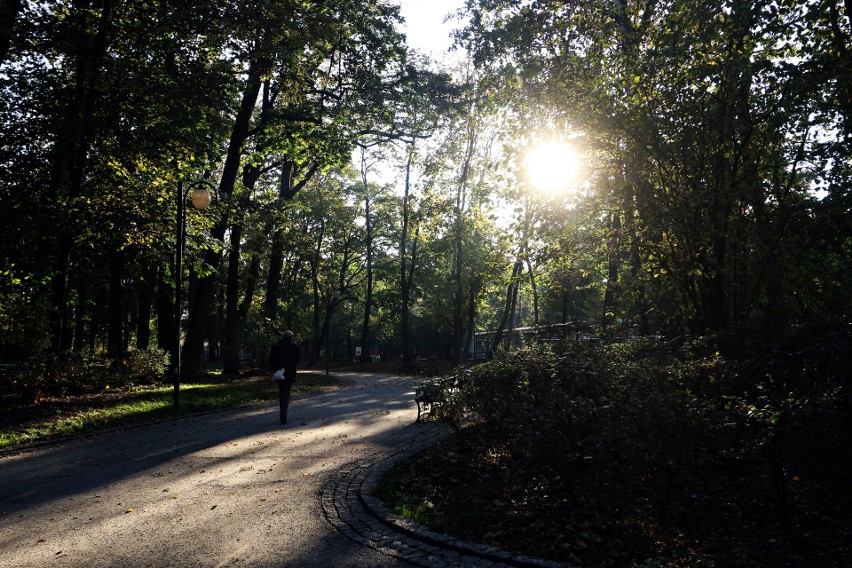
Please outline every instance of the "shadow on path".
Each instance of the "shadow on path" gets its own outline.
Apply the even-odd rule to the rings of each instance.
[[[272,436],[276,440],[285,439],[290,453],[313,443],[312,439],[330,425],[343,425],[366,432],[386,415],[411,409],[413,388],[410,381],[368,377],[357,386],[302,398],[291,403],[291,425],[281,427],[277,420],[277,403],[219,412],[98,434],[0,457],[0,515],[12,515],[38,505],[98,489],[144,473],[156,475],[157,470],[186,456],[211,448]],[[197,467],[212,466],[225,461],[251,458],[261,446],[238,443],[235,449],[222,456],[210,456],[207,463],[201,462]],[[386,439],[384,430],[379,429],[371,436],[358,441],[383,447],[396,442]]]

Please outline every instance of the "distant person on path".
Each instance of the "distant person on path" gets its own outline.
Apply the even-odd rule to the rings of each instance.
[[[296,377],[297,367],[300,357],[300,347],[293,341],[294,333],[290,330],[286,330],[281,339],[271,347],[268,361],[270,370],[275,371],[283,368],[283,380],[276,380],[279,391],[280,424],[287,424],[287,415],[290,398],[291,389]]]

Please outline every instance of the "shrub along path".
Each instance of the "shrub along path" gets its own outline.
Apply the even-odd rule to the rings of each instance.
[[[709,342],[674,343],[644,340],[613,344],[567,344],[558,348],[534,346],[513,351],[457,375],[460,390],[450,393],[441,412],[449,422],[464,428],[445,442],[400,465],[379,485],[381,499],[439,533],[574,565],[601,567],[659,566],[845,568],[852,565],[852,468],[848,358],[833,360],[785,350],[754,351],[735,358]]]

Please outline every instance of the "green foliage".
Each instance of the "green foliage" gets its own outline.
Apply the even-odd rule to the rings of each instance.
[[[709,467],[766,468],[766,490],[783,514],[790,505],[788,498],[796,452],[807,436],[825,433],[849,420],[849,382],[843,370],[850,358],[849,329],[835,326],[819,340],[831,345],[820,349],[812,335],[793,333],[783,341],[760,344],[704,339],[678,345],[648,339],[609,344],[578,342],[555,347],[534,346],[508,353],[492,361],[458,373],[456,377],[463,387],[441,407],[441,415],[471,443],[504,457],[511,475],[544,475],[570,488],[583,481],[588,470],[618,463],[647,481],[644,488],[660,515],[664,516],[692,478]],[[821,441],[834,446],[835,435]]]
[[[25,401],[33,401],[46,397],[57,397],[101,391],[107,384],[106,379],[109,369],[109,361],[101,357],[81,352],[69,352],[61,356],[50,354],[32,356],[22,363],[15,369],[9,371],[11,392],[18,395]]]
[[[386,503],[395,503],[395,510],[400,514],[425,526],[433,526],[436,521],[434,504],[430,500],[439,490],[435,487],[427,483],[420,483],[415,487],[401,487],[382,477],[374,490],[377,497]]]
[[[0,269],[0,357],[4,361],[20,361],[35,353],[41,352],[47,345],[48,333],[45,302],[34,294],[34,289],[38,284],[30,281],[25,275],[22,279],[12,267],[6,270]]]
[[[607,245],[596,253],[598,263],[607,267],[606,309],[615,316],[666,332],[688,328],[694,334],[715,332],[766,319],[809,317],[822,302],[833,303],[839,298],[827,289],[845,292],[834,255],[848,258],[839,242],[830,236],[818,242],[811,236],[849,210],[847,206],[828,205],[831,198],[848,203],[850,118],[848,67],[849,20],[835,7],[797,2],[767,5],[745,2],[553,3],[467,2],[468,26],[458,35],[493,81],[519,82],[524,86],[511,103],[515,110],[539,106],[549,115],[565,115],[556,128],[574,133],[589,146],[591,198],[598,202],[604,222],[592,227]],[[574,252],[563,247],[564,259]]]
[[[176,184],[202,177],[218,188],[211,208],[187,215],[184,283],[191,303],[185,365],[200,365],[204,341],[226,343],[230,355],[249,347],[259,360],[284,327],[294,328],[315,360],[325,342],[336,356],[363,342],[377,342],[392,357],[406,345],[408,354],[463,357],[470,331],[604,318],[646,333],[708,333],[744,325],[788,325],[827,315],[846,317],[852,304],[850,200],[849,19],[829,5],[684,2],[621,3],[467,2],[468,26],[458,34],[473,56],[450,73],[425,71],[427,63],[407,52],[398,28],[399,10],[390,2],[282,2],[163,2],[24,5],[0,71],[0,223],[9,237],[0,242],[0,360],[15,363],[46,351],[106,349],[117,358],[133,340],[134,323],[141,348],[149,344],[147,329],[158,330],[157,344],[172,346]],[[521,204],[524,185],[518,177],[524,144],[551,134],[571,136],[586,150],[587,174],[574,196]],[[403,202],[365,178],[361,184],[333,169],[350,160],[354,146],[376,148],[400,143],[411,160],[396,181],[409,183]],[[77,379],[64,358],[30,364],[27,393],[60,393],[115,382],[119,374]],[[355,184],[372,191],[372,294],[366,307],[366,226]],[[155,381],[158,362],[145,361],[129,381]],[[517,206],[512,228],[500,227],[494,220],[504,205]],[[213,279],[226,280],[224,298],[214,295]],[[341,304],[332,311],[331,291],[344,290]],[[359,338],[368,311],[369,339]],[[231,271],[220,268],[226,252]]]
[[[166,375],[170,362],[170,354],[164,350],[153,348],[146,350],[136,350],[130,351],[122,367],[121,373],[125,378],[125,382],[135,384],[153,384],[160,383]]]
[[[137,350],[131,351],[126,357],[116,361],[86,352],[68,352],[60,356],[48,353],[30,357],[19,365],[6,368],[5,379],[10,393],[26,401],[33,401],[46,397],[61,397],[93,393],[129,385],[154,384],[162,382],[169,365],[169,354],[162,350],[153,348],[147,351]]]
[[[608,344],[583,341],[561,346],[529,347],[455,374],[441,414],[459,433],[394,468],[383,482],[382,495],[400,510],[417,514],[434,530],[509,550],[582,566],[752,566],[798,564],[842,565],[848,554],[848,543],[850,410],[848,370],[852,330],[841,324],[821,321],[787,332],[751,329],[737,336],[706,337],[679,343],[645,340]],[[779,542],[768,551],[765,542]]]

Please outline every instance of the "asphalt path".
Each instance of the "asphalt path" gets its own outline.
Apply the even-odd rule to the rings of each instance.
[[[204,415],[96,435],[0,457],[0,567],[219,567],[230,566],[283,567],[322,566],[349,567],[391,567],[411,565],[346,538],[324,519],[320,499],[321,488],[334,473],[366,455],[413,445],[424,430],[415,423],[414,380],[402,377],[341,374],[351,385],[342,389],[291,401],[288,426],[278,425],[277,403]]]

